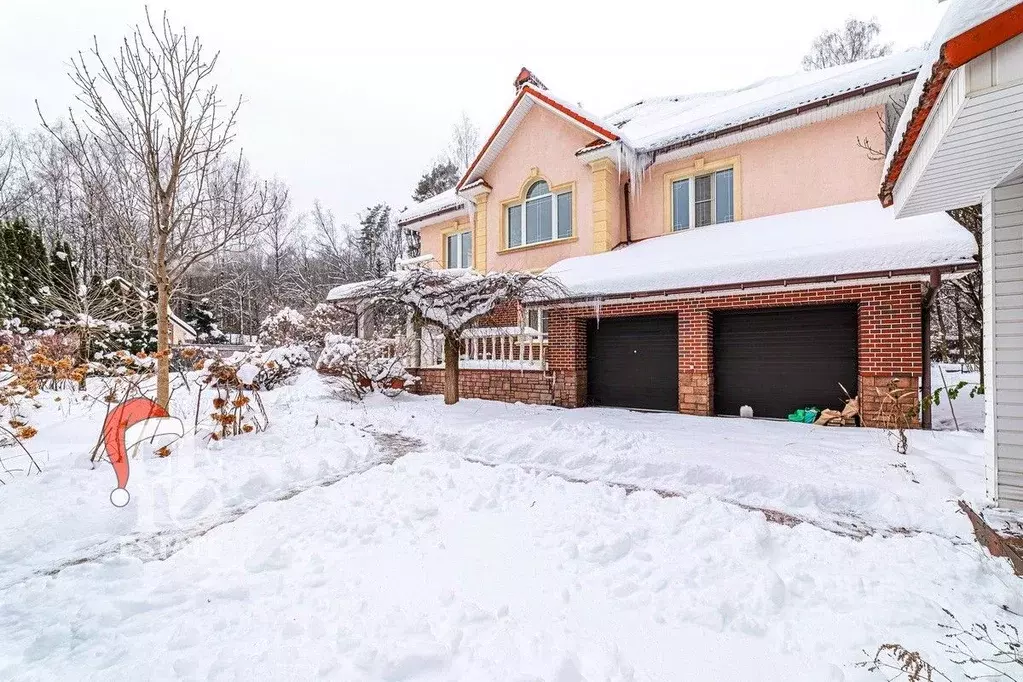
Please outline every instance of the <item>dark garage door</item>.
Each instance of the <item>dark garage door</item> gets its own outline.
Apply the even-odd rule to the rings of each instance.
[[[714,317],[714,405],[717,415],[738,415],[741,405],[751,405],[756,417],[783,418],[798,408],[809,406],[840,409],[843,405],[840,383],[854,396],[857,390],[858,363],[857,340],[857,307],[811,307],[716,313]]]
[[[678,327],[677,316],[609,318],[588,321],[588,404],[643,409],[678,411]]]

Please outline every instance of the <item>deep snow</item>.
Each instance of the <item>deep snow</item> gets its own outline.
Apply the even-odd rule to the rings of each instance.
[[[956,498],[982,496],[982,442],[972,433],[914,433],[908,457],[894,455],[881,431],[599,410],[568,410],[467,400],[448,409],[435,397],[341,403],[318,376],[307,371],[296,384],[266,394],[272,429],[212,448],[197,444],[166,460],[133,460],[132,503],[118,511],[106,500],[114,479],[108,465],[92,472],[85,461],[100,418],[79,403],[39,433],[50,453],[43,474],[0,488],[5,543],[0,558],[0,679],[53,680],[222,679],[455,680],[884,680],[854,665],[883,642],[897,641],[947,665],[938,643],[946,607],[965,622],[1005,620],[1023,608],[1018,579],[969,538],[968,524],[953,512]],[[573,478],[604,478],[685,493],[674,498],[597,483],[571,482],[551,471]],[[156,529],[178,541],[155,555],[139,551],[137,539]],[[735,502],[778,510],[814,521],[786,527]],[[855,540],[844,530],[869,526],[885,531]],[[113,551],[75,563],[103,546]]]

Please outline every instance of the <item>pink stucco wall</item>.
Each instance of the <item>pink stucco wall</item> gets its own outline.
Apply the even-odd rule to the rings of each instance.
[[[488,203],[487,217],[488,233],[488,268],[498,270],[531,270],[544,268],[568,257],[591,253],[593,244],[592,223],[592,172],[588,164],[579,161],[575,154],[578,149],[592,141],[593,135],[539,105],[534,105],[484,177],[492,189]],[[537,246],[505,252],[501,237],[502,203],[519,196],[534,167],[553,187],[574,181],[575,222],[574,229],[578,241]]]
[[[866,151],[857,146],[857,136],[875,141],[881,135],[876,108],[699,155],[707,164],[738,155],[741,172],[741,216],[746,219],[850,202],[876,199],[884,161],[870,161]],[[664,175],[694,165],[693,157],[654,166],[643,182],[642,191],[632,201],[632,231],[634,240],[664,234],[666,226],[664,211]]]
[[[488,204],[487,268],[491,270],[539,270],[563,259],[593,252],[592,213],[592,172],[590,166],[576,157],[574,152],[593,140],[593,135],[538,105],[532,108],[484,178],[492,188]],[[875,198],[883,162],[870,160],[865,151],[857,146],[857,137],[876,141],[880,134],[876,108],[699,155],[707,165],[731,157],[739,157],[741,184],[741,215],[744,219]],[[579,239],[505,252],[501,234],[502,202],[518,196],[534,167],[553,185],[575,182],[575,232]],[[630,208],[633,240],[664,234],[666,227],[664,212],[664,175],[693,166],[697,156],[655,165],[639,184],[639,192],[631,195]],[[612,236],[614,244],[625,242],[622,185],[628,176],[614,174],[611,198]],[[440,262],[443,252],[441,232],[455,225],[450,217],[421,229],[422,253],[432,253]],[[468,217],[459,219],[468,226]]]
[[[434,256],[435,262],[431,263],[431,267],[444,267],[443,260],[444,256],[442,232],[446,232],[450,229],[469,229],[470,221],[468,217],[462,216],[457,219],[450,218],[424,227],[420,230],[421,244],[420,253],[424,255],[429,254]]]

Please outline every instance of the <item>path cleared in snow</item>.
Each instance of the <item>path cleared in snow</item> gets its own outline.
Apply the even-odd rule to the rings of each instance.
[[[535,470],[579,480],[596,480],[681,494],[699,493],[744,506],[779,511],[826,528],[855,535],[879,533],[888,535],[925,532],[966,541],[972,539],[972,529],[956,504],[961,497],[979,506],[984,506],[983,437],[977,433],[910,432],[911,451],[904,457],[895,453],[891,434],[876,429],[828,428],[785,422],[641,413],[607,408],[566,409],[465,399],[453,406],[444,406],[439,396],[407,397],[395,401],[373,400],[352,410],[353,418],[422,439],[431,447],[490,464],[514,463]]]

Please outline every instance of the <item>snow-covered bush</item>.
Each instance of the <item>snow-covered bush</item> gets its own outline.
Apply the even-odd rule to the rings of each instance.
[[[338,377],[341,381],[341,391],[345,395],[359,400],[369,392],[379,392],[389,396],[396,395],[413,386],[419,379],[407,371],[404,362],[407,348],[390,339],[363,339],[344,335],[328,334],[325,339],[324,346],[317,363],[317,370]]]
[[[312,366],[312,360],[307,350],[301,344],[274,348],[258,355],[255,362],[251,363],[260,369],[255,379],[261,387],[270,390],[298,374],[301,369]]]
[[[306,316],[296,310],[286,306],[277,312],[266,317],[260,325],[258,341],[261,346],[276,347],[304,344],[308,336]]]
[[[306,314],[306,327],[303,342],[307,348],[318,348],[323,346],[325,337],[329,334],[342,334],[355,331],[354,326],[354,315],[349,311],[331,303],[320,303]]]

